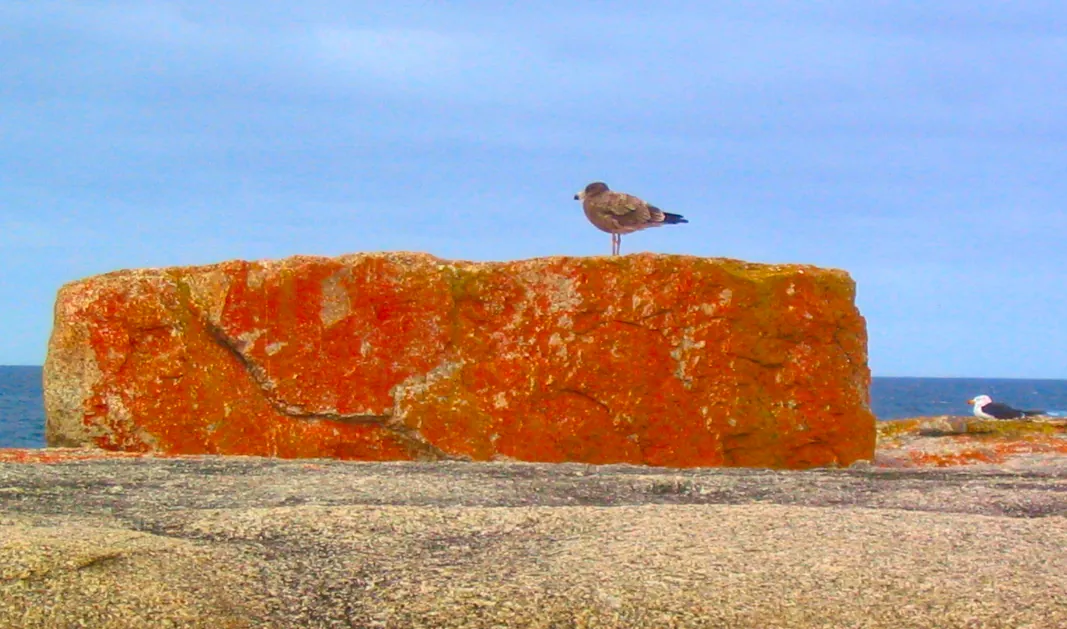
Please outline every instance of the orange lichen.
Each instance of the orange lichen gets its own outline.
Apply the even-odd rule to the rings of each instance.
[[[958,417],[933,417],[880,422],[877,427],[879,438],[877,447],[882,465],[900,467],[944,467],[983,464],[1004,464],[1018,458],[1033,455],[1067,455],[1067,422],[1060,420],[1010,421],[989,421]]]
[[[119,452],[85,448],[14,449],[0,449],[0,463],[21,463],[50,464],[74,461],[101,459],[134,458],[141,458],[147,456],[156,456],[140,452]]]
[[[50,442],[86,442],[107,449],[195,454],[236,454],[377,460],[448,458],[639,463],[674,466],[743,465],[795,468],[846,464],[873,456],[875,422],[867,407],[866,335],[863,320],[853,306],[853,284],[845,273],[801,266],[775,266],[679,256],[635,255],[616,258],[551,258],[505,263],[448,262],[418,254],[372,254],[331,259],[302,257],[273,262],[228,262],[212,266],[115,273],[70,284],[61,291],[46,373],[80,396],[47,392]],[[94,369],[74,368],[81,343],[89,345]]]

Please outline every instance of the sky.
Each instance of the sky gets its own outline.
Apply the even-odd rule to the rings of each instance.
[[[857,303],[868,324],[870,365],[875,376],[1067,378],[1067,211],[1067,2],[860,0],[724,2],[406,2],[232,0],[0,2],[0,364],[43,364],[56,291],[65,282],[118,269],[383,250],[424,251],[444,258],[491,260],[608,254],[611,238],[589,226],[573,194],[597,179],[690,219],[690,223],[624,237],[623,252],[650,251],[845,268],[858,283]]]

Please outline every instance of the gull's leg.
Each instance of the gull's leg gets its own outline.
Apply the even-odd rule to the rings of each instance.
[[[620,246],[620,242],[621,238],[619,234],[612,234],[612,255],[618,255]]]

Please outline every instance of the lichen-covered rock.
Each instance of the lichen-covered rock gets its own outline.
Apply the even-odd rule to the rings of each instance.
[[[885,467],[950,467],[970,465],[995,465],[1007,467],[1024,467],[1067,456],[1067,420],[1048,417],[1038,417],[1021,420],[988,420],[955,416],[935,416],[878,422],[877,429],[878,440],[875,464]]]
[[[60,290],[44,376],[49,445],[93,445],[116,450],[386,460],[449,458],[632,463],[671,466],[762,466],[796,468],[845,464],[874,455],[874,419],[869,409],[865,325],[854,305],[854,284],[844,272],[804,266],[748,264],[732,260],[656,255],[603,258],[550,258],[504,263],[453,262],[422,254],[386,253],[254,262],[236,261],[201,267],[122,271],[71,283]]]

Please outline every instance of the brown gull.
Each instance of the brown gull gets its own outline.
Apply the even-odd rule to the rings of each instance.
[[[612,256],[620,253],[622,235],[665,224],[676,224],[689,222],[681,215],[665,212],[632,195],[611,191],[604,182],[594,182],[586,186],[584,190],[575,195],[574,199],[582,201],[584,212],[590,222],[599,229],[612,234]]]

